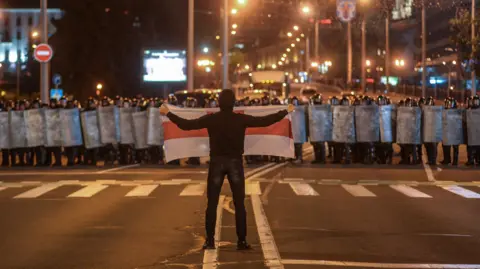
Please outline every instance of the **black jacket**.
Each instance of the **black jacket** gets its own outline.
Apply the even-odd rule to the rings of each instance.
[[[196,130],[206,128],[209,134],[210,148],[210,156],[213,157],[221,156],[238,157],[242,156],[244,149],[245,132],[248,127],[266,127],[275,123],[283,119],[288,113],[285,109],[274,114],[261,117],[256,117],[248,115],[235,113],[232,111],[221,111],[217,113],[206,115],[197,119],[191,120],[184,119],[170,112],[166,116],[182,130]]]

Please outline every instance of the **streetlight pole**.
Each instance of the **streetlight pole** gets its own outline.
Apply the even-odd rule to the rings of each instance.
[[[229,76],[229,54],[228,56],[229,50],[229,29],[228,14],[229,16],[228,0],[224,0],[223,17],[224,15],[223,26],[223,71],[222,86],[223,90],[228,88]]]
[[[351,88],[352,78],[352,39],[351,35],[352,35],[351,28],[351,24],[350,20],[347,24],[347,41],[348,45],[347,52],[347,60],[348,64],[347,73],[347,87]]]
[[[367,92],[366,85],[366,20],[365,15],[362,20],[361,29],[362,36],[361,40],[362,39],[361,61],[361,68],[362,66],[361,74],[362,78],[361,82],[362,84],[362,88],[365,93]]]
[[[422,97],[424,97],[425,99],[426,93],[426,78],[427,74],[426,65],[426,42],[427,38],[426,29],[426,16],[425,1],[422,1]]]
[[[315,48],[314,57],[315,55],[315,61],[319,61],[319,27],[318,18],[316,17],[314,18],[315,28],[315,40],[314,44]]]
[[[193,92],[194,88],[194,0],[189,0],[188,3],[188,36],[187,67],[187,90],[191,92]]]
[[[386,91],[389,92],[390,88],[390,83],[389,79],[390,75],[390,33],[389,28],[390,26],[389,13],[387,10],[386,15],[385,23],[386,31],[386,45],[385,64],[386,84]]]
[[[471,19],[472,19],[471,26],[472,38],[471,36],[472,43],[472,47],[471,68],[471,72],[472,88],[471,86],[472,92],[472,96],[476,95],[476,81],[475,60],[473,53],[475,50],[475,40],[476,36],[475,31],[476,3],[475,5],[476,0],[472,0],[472,4]]]
[[[40,88],[41,98],[43,102],[47,103],[49,99],[49,69],[50,65],[47,61],[46,63],[40,63]],[[47,0],[41,0],[40,3],[41,35],[41,42],[47,45],[48,41],[48,21],[47,4]]]

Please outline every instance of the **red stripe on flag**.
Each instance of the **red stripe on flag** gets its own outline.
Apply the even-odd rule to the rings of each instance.
[[[246,135],[272,135],[283,136],[293,138],[291,127],[290,120],[286,119],[282,119],[281,121],[274,124],[268,127],[254,128],[248,128],[246,131]],[[168,121],[163,123],[164,131],[164,140],[166,141],[170,139],[192,138],[195,137],[208,137],[208,133],[207,129],[196,130],[192,131],[186,131],[182,130],[172,122]]]

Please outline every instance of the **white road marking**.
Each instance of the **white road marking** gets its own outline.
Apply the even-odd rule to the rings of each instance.
[[[125,197],[146,197],[150,195],[158,186],[159,185],[142,185],[135,187],[135,188],[125,195]]]
[[[425,171],[427,176],[428,181],[433,182],[435,182],[436,181],[431,168],[429,164],[427,164],[423,158],[423,157],[421,159],[421,160]],[[427,156],[426,152],[423,146],[422,145],[422,149],[423,153],[422,156],[423,156]],[[415,148],[414,150],[416,150]]]
[[[170,180],[165,180],[159,181],[160,185],[182,185],[191,183],[192,180],[190,179],[174,179]]]
[[[391,185],[390,187],[395,190],[409,197],[418,198],[432,198],[431,196],[420,191],[409,186],[403,185]]]
[[[91,184],[69,195],[68,197],[77,198],[86,198],[91,197],[104,189],[108,187],[109,186],[97,184]]]
[[[363,186],[359,185],[352,185],[342,184],[342,187],[348,192],[352,195],[356,197],[376,197],[376,195],[372,192]]]
[[[244,174],[245,178],[247,178],[256,173],[262,170],[270,167],[275,165],[275,163],[269,163],[267,164],[252,170],[248,171]]]
[[[299,182],[290,182],[289,185],[295,193],[296,195],[303,196],[316,196],[320,195],[308,184]]]
[[[262,171],[254,175],[253,175],[246,179],[246,181],[251,181],[252,179],[259,178],[264,175],[279,168],[287,165],[286,161],[285,163],[281,163],[269,168]]]
[[[219,249],[219,243],[221,239],[221,227],[222,223],[223,207],[225,198],[224,194],[219,197],[219,200],[217,208],[217,215],[215,231],[215,244],[216,248],[214,249],[209,249],[204,251],[203,265],[202,268],[205,269],[213,269],[218,268],[219,262],[218,263]]]
[[[203,196],[205,192],[206,184],[190,184],[186,186],[180,194],[180,196]]]
[[[303,260],[285,259],[280,262],[286,265],[309,265],[332,266],[350,267],[373,268],[451,268],[474,269],[480,269],[480,264],[421,264],[399,263],[379,263],[363,262],[341,261],[315,260]]]
[[[36,198],[44,194],[57,188],[61,186],[61,184],[55,183],[50,183],[35,188],[27,191],[18,195],[13,198],[15,199],[34,198]]]
[[[480,199],[480,194],[477,193],[459,186],[453,185],[455,186],[444,186],[440,187],[448,191],[468,199]]]
[[[207,171],[179,171],[173,170],[166,169],[168,170],[161,170],[159,169],[154,171],[138,171],[126,170],[115,172],[117,171],[109,171],[105,170],[99,171],[85,171],[67,170],[63,171],[35,172],[6,172],[0,173],[0,177],[5,176],[64,176],[69,175],[67,176],[84,175],[92,175],[92,172],[97,173],[101,172],[101,174],[124,175],[151,175],[152,173],[165,175],[163,174],[207,174]],[[124,167],[121,168],[124,169]]]
[[[96,172],[96,174],[102,174],[116,171],[120,170],[129,169],[127,168],[137,167],[141,165],[139,164],[131,164],[133,165],[129,165],[113,168],[104,170]]]
[[[248,195],[260,195],[262,194],[259,182],[246,182],[245,185],[245,194]]]
[[[7,187],[0,187],[0,191],[7,189]]]
[[[285,268],[281,262],[280,254],[278,250],[270,227],[259,196],[257,195],[252,195],[251,198],[254,215],[258,233],[260,240],[264,258],[266,264],[269,268],[280,269]]]

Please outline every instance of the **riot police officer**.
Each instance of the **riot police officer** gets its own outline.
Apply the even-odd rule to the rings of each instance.
[[[480,146],[474,145],[469,144],[467,139],[467,161],[466,166],[471,166],[476,164],[480,164]],[[477,95],[474,96],[469,98],[467,102],[468,104],[468,109],[477,110],[475,109],[480,109],[480,97]],[[467,123],[467,127],[468,125],[470,123]]]
[[[441,164],[446,165],[451,164],[455,166],[459,165],[458,164],[459,152],[459,145],[457,144],[445,143],[447,141],[443,141],[442,146],[443,154],[444,158]],[[448,98],[444,100],[444,109],[447,110],[452,110],[457,109],[457,101],[453,98]],[[453,160],[452,162],[451,153],[451,148],[453,148]],[[447,130],[447,132],[457,132],[457,130]],[[447,120],[449,119],[444,119]]]
[[[74,146],[69,146],[71,147],[64,147],[65,154],[67,158],[67,166],[74,166],[75,164],[75,156],[77,155],[77,151],[78,147]],[[74,103],[72,100],[68,100],[68,98],[65,106],[64,109],[73,109],[75,108]]]
[[[295,143],[294,141],[294,145],[295,161],[297,163],[303,163],[303,143]],[[288,98],[287,101],[288,104],[292,104],[293,106],[298,107],[301,105],[299,99],[295,96]]]
[[[313,148],[314,154],[314,159],[311,164],[325,164],[326,162],[326,153],[325,142],[327,141],[319,141],[315,142],[311,142]],[[323,100],[321,95],[319,94],[316,94],[312,95],[309,102],[311,106],[317,105],[321,105],[323,104]]]
[[[2,154],[2,162],[1,166],[4,167],[8,167],[10,166],[9,159],[10,150],[7,148],[1,148]],[[8,113],[8,109],[9,110],[7,102],[3,102],[3,100],[0,100],[0,113]]]
[[[45,165],[48,166],[52,165],[52,164],[52,154],[55,159],[55,163],[53,163],[53,166],[59,167],[62,166],[62,159],[61,161],[62,152],[61,147],[47,147],[46,150],[47,154],[46,161]],[[51,100],[50,98],[50,103],[48,109],[57,109],[61,108],[61,106],[57,100],[57,99],[52,98]]]
[[[335,145],[336,143],[332,141],[327,141],[327,143],[328,153],[327,158],[331,158],[333,157],[335,164],[335,160],[341,160],[341,156],[335,157]],[[340,103],[339,99],[335,96],[329,98],[329,103],[332,107],[333,110],[333,106],[336,106],[340,104]],[[337,162],[340,163],[340,161]]]
[[[437,151],[438,143],[435,143],[428,142],[424,143],[424,146],[426,150],[427,156],[428,159],[427,164],[432,165],[436,165],[437,161]],[[430,96],[430,97],[427,98],[425,102],[425,106],[434,106],[435,104],[434,98]],[[419,160],[422,160],[422,156],[419,151]],[[423,127],[422,125],[422,129],[423,131]]]
[[[99,148],[95,148],[87,149],[85,147],[84,152],[84,164],[88,165],[97,166]],[[97,101],[91,97],[86,101],[85,111],[95,111],[97,107]]]
[[[376,142],[375,149],[377,163],[382,164],[392,164],[394,151],[393,148],[393,143],[389,143],[381,142],[381,141],[377,143]],[[380,106],[388,106],[389,102],[388,98],[385,97],[381,95],[380,94],[377,98],[377,105]]]

